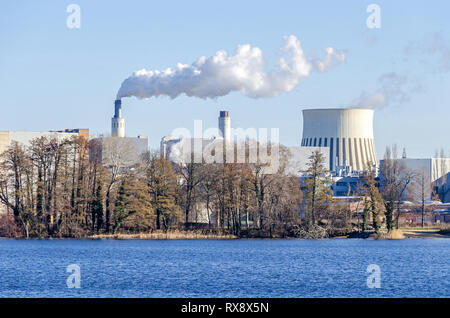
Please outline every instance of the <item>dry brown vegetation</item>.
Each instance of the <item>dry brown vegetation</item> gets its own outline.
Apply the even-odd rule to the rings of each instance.
[[[90,236],[89,238],[96,239],[101,239],[105,238],[110,239],[139,239],[148,240],[155,239],[159,240],[176,239],[222,239],[220,240],[229,239],[237,239],[238,237],[234,235],[228,234],[221,234],[205,233],[201,231],[190,230],[190,231],[171,230],[166,232],[162,231],[156,231],[149,233],[140,233],[128,234],[124,233],[112,234],[98,234]]]

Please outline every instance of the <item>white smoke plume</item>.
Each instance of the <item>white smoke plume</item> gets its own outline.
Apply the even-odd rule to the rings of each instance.
[[[362,92],[359,97],[355,98],[351,103],[351,107],[357,108],[382,108],[386,106],[402,104],[406,102],[410,99],[410,88],[407,86],[408,82],[408,77],[405,75],[400,75],[394,72],[382,74],[377,80],[377,87],[373,92],[369,93],[365,91]]]
[[[135,72],[122,83],[117,95],[118,99],[125,97],[149,98],[164,95],[175,98],[182,94],[203,98],[215,98],[226,95],[232,92],[240,92],[244,95],[254,98],[270,97],[275,96],[282,92],[288,92],[294,89],[301,78],[308,77],[313,70],[323,72],[336,65],[345,61],[345,55],[343,51],[338,51],[330,47],[325,49],[325,57],[320,60],[308,60],[296,36],[291,35],[283,37],[285,44],[281,49],[282,54],[273,70],[266,70],[266,63],[261,49],[247,44],[238,46],[235,55],[230,55],[224,50],[217,51],[214,56],[207,58],[203,56],[190,65],[178,63],[175,68],[169,68],[164,71],[143,69]]]
[[[427,71],[438,73],[446,73],[450,71],[450,42],[441,32],[427,33],[422,39],[408,44],[404,49],[404,60],[412,59],[420,61],[425,67]]]
[[[318,72],[324,72],[342,62],[344,62],[346,57],[344,51],[338,51],[331,47],[328,47],[324,49],[326,53],[326,55],[322,60],[318,59],[314,61],[315,66]]]
[[[402,56],[396,58],[396,63],[403,63],[407,62],[409,70],[407,75],[403,73],[390,72],[382,74],[377,81],[377,87],[373,92],[369,93],[365,91],[361,92],[360,96],[351,101],[350,107],[379,108],[390,106],[400,105],[410,101],[414,94],[422,93],[427,90],[425,81],[427,77],[432,77],[437,74],[443,75],[450,71],[450,43],[441,32],[426,33],[422,39],[416,40],[404,47]],[[411,77],[411,73],[416,74]]]

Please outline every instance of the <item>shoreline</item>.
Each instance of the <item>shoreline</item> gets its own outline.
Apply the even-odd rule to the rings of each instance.
[[[144,233],[126,234],[122,233],[116,234],[98,234],[82,237],[32,237],[28,240],[97,240],[101,239],[116,240],[286,240],[305,239],[307,238],[287,237],[239,237],[235,235],[227,234],[206,234],[195,232],[175,231],[169,232],[160,232]],[[450,231],[437,228],[405,228],[390,234],[383,234],[378,235],[370,234],[364,237],[346,235],[324,238],[321,239],[356,239],[387,240],[416,239],[435,239],[450,238]],[[0,239],[10,239],[27,240],[24,237],[0,237]]]
[[[437,228],[404,228],[406,229],[402,229],[404,237],[407,238],[439,238],[450,238],[450,231],[448,230],[444,230]]]
[[[191,232],[171,231],[173,232],[159,232],[147,233],[125,234],[98,234],[86,237],[88,239],[108,239],[125,240],[129,239],[150,240],[172,240],[187,239],[185,240],[194,239],[200,239],[223,240],[228,240],[241,239],[235,235],[227,234],[206,234]]]

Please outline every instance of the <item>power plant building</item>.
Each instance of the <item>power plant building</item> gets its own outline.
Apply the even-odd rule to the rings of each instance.
[[[115,160],[120,157],[120,159],[125,166],[131,166],[137,163],[141,158],[141,156],[149,150],[148,137],[144,136],[130,137],[126,137],[125,130],[125,120],[122,114],[122,104],[120,98],[114,101],[114,115],[111,120],[111,136],[103,136],[94,138],[90,141],[91,145],[91,149],[95,149],[95,155],[100,157],[99,160],[107,166],[111,166]]]
[[[13,142],[17,142],[25,146],[29,146],[32,140],[38,138],[44,137],[53,138],[59,141],[61,141],[75,137],[84,137],[87,141],[89,138],[89,129],[64,129],[66,130],[34,132],[30,131],[0,131],[0,153],[4,152]]]
[[[426,200],[431,200],[433,195],[437,196],[442,202],[446,203],[450,202],[450,158],[421,158],[417,159],[413,158],[402,158],[397,160],[396,158],[399,169],[415,174],[418,181],[423,176],[425,183],[427,184],[426,188]],[[381,159],[380,166],[382,167],[385,161]],[[421,186],[416,184],[416,188]]]
[[[373,119],[374,111],[371,109],[365,109],[357,108],[353,109],[339,108],[331,108],[329,109],[309,109],[303,110],[303,133],[301,143],[302,147],[325,147],[329,148],[329,165],[331,171],[335,171],[337,167],[348,166],[357,171],[367,170],[370,166],[378,163],[373,134]]]

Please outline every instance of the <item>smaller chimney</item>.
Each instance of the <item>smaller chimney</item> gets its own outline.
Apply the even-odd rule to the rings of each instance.
[[[114,116],[111,121],[111,136],[116,137],[125,137],[125,121],[122,115],[121,100],[117,99],[114,104],[115,106],[115,111]]]
[[[219,129],[223,138],[227,142],[231,141],[231,124],[230,122],[231,120],[229,116],[229,111],[220,111],[220,115],[218,119],[219,123]]]
[[[122,116],[121,100],[119,99],[117,100],[115,100],[115,113],[114,117],[117,118],[123,117]]]

